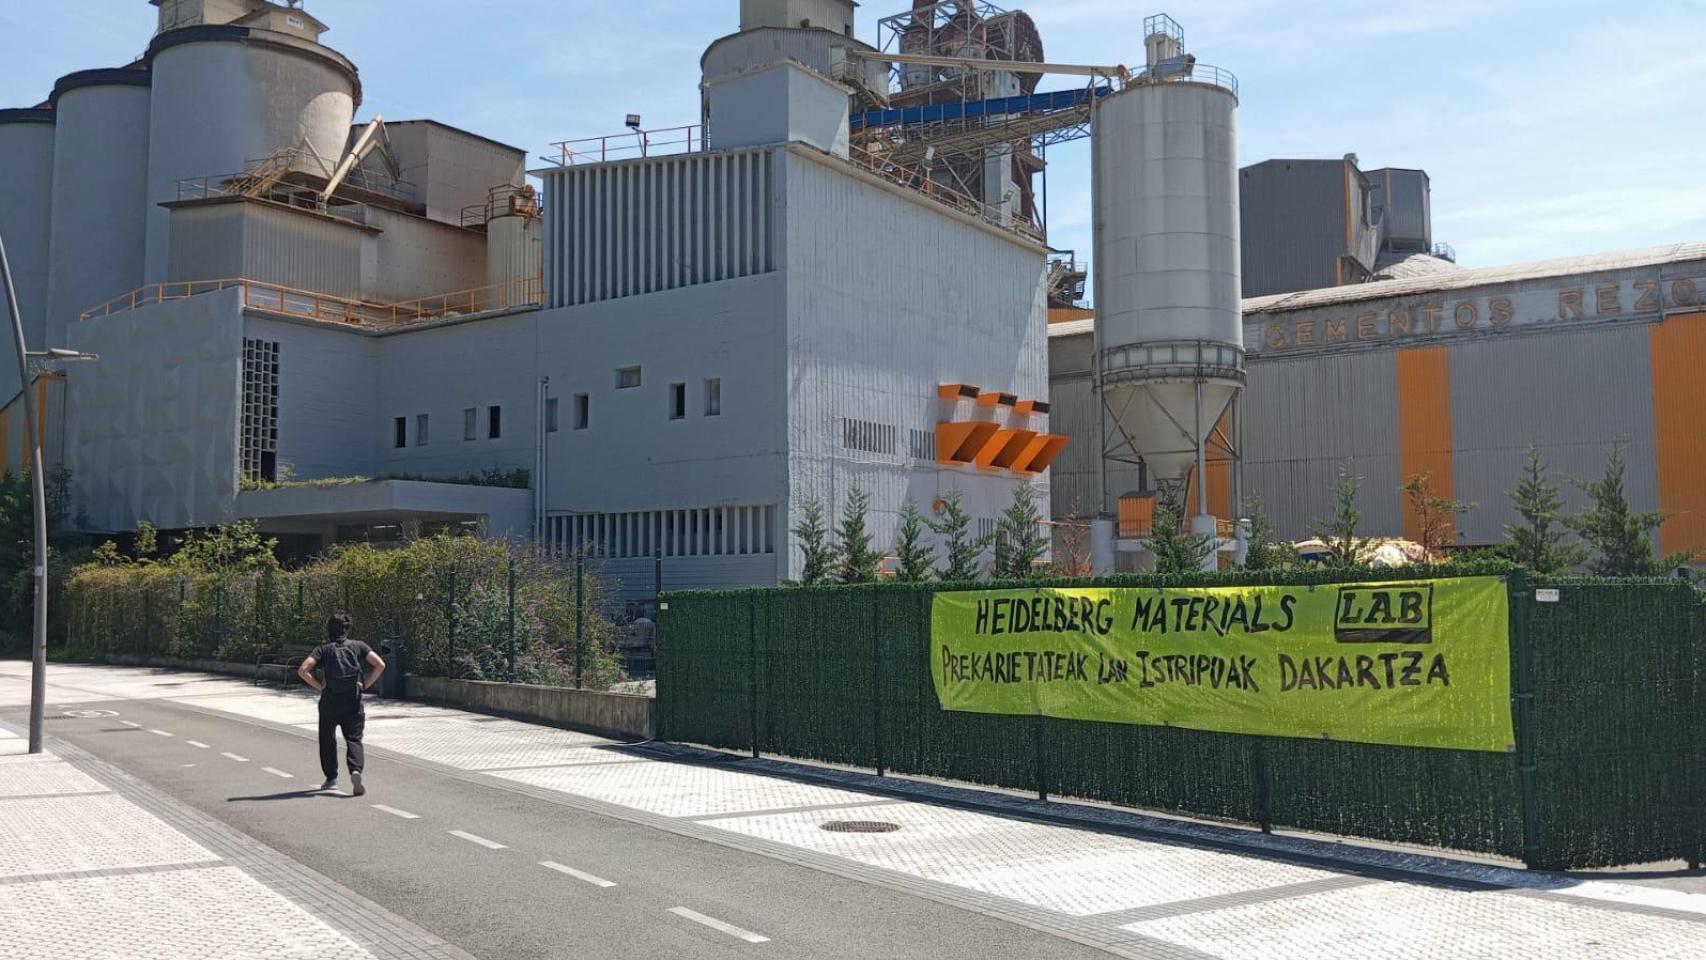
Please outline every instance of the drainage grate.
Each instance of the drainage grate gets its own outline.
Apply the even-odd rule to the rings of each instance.
[[[854,833],[886,833],[898,831],[902,827],[897,823],[882,821],[829,821],[820,825],[821,829],[831,832]]]

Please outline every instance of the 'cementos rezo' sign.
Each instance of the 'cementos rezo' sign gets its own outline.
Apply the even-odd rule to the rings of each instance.
[[[1655,320],[1672,310],[1706,309],[1706,266],[1691,262],[1688,275],[1661,276],[1656,268],[1650,278],[1620,279],[1580,275],[1360,301],[1316,309],[1250,313],[1245,318],[1246,351],[1251,354],[1301,353],[1362,343],[1391,345],[1526,328],[1624,321]]]

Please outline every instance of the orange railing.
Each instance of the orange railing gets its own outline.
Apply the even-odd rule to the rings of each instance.
[[[105,316],[137,308],[231,288],[241,288],[244,308],[293,317],[371,327],[398,327],[450,317],[541,305],[543,301],[543,279],[535,277],[397,303],[374,303],[246,279],[173,282],[149,285],[83,312],[80,319]]]

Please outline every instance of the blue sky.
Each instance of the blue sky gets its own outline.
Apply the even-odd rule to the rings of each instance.
[[[1051,61],[1140,63],[1142,15],[1164,9],[1184,25],[1188,50],[1240,76],[1240,151],[1242,164],[1274,157],[1336,157],[1356,151],[1365,166],[1423,167],[1433,178],[1435,238],[1453,243],[1465,265],[1485,265],[1706,239],[1706,129],[1699,102],[1706,85],[1706,0],[1437,0],[1372,3],[1365,0],[1180,0],[1151,5],[1131,0],[1034,0],[1025,7],[1037,21]],[[368,97],[360,116],[379,112],[393,119],[436,118],[542,153],[549,141],[619,131],[626,112],[641,112],[650,127],[695,122],[699,56],[708,42],[737,28],[739,0],[308,0],[307,9],[333,27],[324,39],[359,63]],[[67,0],[55,6],[0,0],[0,107],[42,100],[56,77],[73,70],[126,63],[146,47],[156,10],[144,0]],[[1050,203],[1055,245],[1089,250],[1088,151],[1082,143],[1051,151]],[[871,0],[860,9],[859,35],[873,41],[876,21],[906,5],[904,0]]]

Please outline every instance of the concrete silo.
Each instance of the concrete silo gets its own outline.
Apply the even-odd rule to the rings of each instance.
[[[33,350],[47,345],[44,341],[47,286],[55,126],[55,117],[51,108],[0,109],[0,236],[4,237],[28,347]],[[13,339],[8,332],[0,349],[0,404],[10,399],[19,387]],[[0,319],[9,324],[4,310],[0,310]]]
[[[215,189],[220,181],[270,159],[280,172],[328,178],[346,149],[353,114],[361,99],[356,67],[340,54],[311,40],[273,31],[235,25],[189,26],[159,34],[146,54],[152,73],[145,283],[165,280],[168,262],[170,214],[158,204],[179,200],[179,180],[211,177]]]
[[[1095,384],[1105,408],[1109,434],[1105,451],[1120,447],[1145,466],[1150,489],[1197,479],[1192,528],[1211,535],[1216,527],[1205,500],[1208,437],[1241,392],[1245,374],[1242,348],[1238,171],[1236,159],[1236,83],[1229,75],[1180,54],[1178,26],[1166,17],[1147,21],[1148,69],[1127,88],[1099,101],[1093,114],[1093,168],[1096,307]],[[1223,436],[1222,442],[1236,460],[1235,443]]]
[[[138,68],[86,70],[65,76],[55,84],[52,99],[57,117],[52,198],[51,263],[47,292],[47,325],[49,340],[62,345],[67,327],[85,310],[141,286],[148,209],[147,172],[149,148],[150,72]]]

